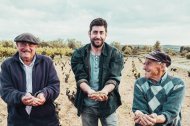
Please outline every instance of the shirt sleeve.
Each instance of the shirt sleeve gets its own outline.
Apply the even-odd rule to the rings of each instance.
[[[77,83],[77,87],[79,87],[79,85],[83,82],[88,83],[88,75],[85,70],[85,67],[90,67],[88,66],[84,66],[85,64],[83,60],[83,55],[82,57],[81,50],[80,52],[77,48],[73,54],[71,60],[71,65],[73,72],[75,76],[75,79]]]
[[[25,92],[22,92],[16,89],[13,85],[13,83],[11,79],[8,67],[6,64],[7,63],[2,63],[1,68],[0,79],[1,89],[0,93],[1,91],[1,98],[9,105],[18,105],[22,104],[21,98],[25,95]]]
[[[50,72],[48,74],[48,79],[47,86],[45,87],[41,90],[35,93],[35,95],[39,94],[40,93],[44,93],[44,95],[47,101],[54,101],[58,96],[60,92],[60,81],[57,75],[57,73],[53,64],[52,60],[49,60],[49,67],[50,71],[49,69]]]
[[[138,79],[135,83],[134,90],[133,100],[132,111],[135,112],[137,110],[139,110],[145,114],[148,114],[148,101],[147,101],[142,88],[141,87],[138,83]]]
[[[162,110],[161,114],[165,115],[166,119],[166,122],[164,123],[168,124],[170,123],[175,119],[176,119],[179,114],[181,110],[182,102],[184,98],[185,88],[184,82],[182,80],[178,79],[177,81],[176,79],[177,83],[173,88],[168,95],[167,100],[164,104],[163,107],[163,112]]]
[[[121,78],[121,72],[124,66],[124,62],[123,55],[117,50],[115,51],[114,51],[110,61],[110,71],[109,76],[110,74],[108,81],[107,80],[106,84],[114,84],[116,88],[117,88],[120,82]]]

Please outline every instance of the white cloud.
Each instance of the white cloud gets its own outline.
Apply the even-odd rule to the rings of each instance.
[[[190,23],[189,25],[190,17],[189,13],[190,11],[190,0],[167,0],[169,1],[161,0],[157,1],[149,0],[136,0],[122,1],[122,2],[114,0],[98,0],[94,1],[84,0],[24,0],[17,1],[11,0],[0,0],[0,39],[12,39],[19,34],[23,32],[30,32],[38,36],[44,40],[51,40],[61,38],[63,39],[74,38],[88,44],[89,39],[87,34],[91,20],[97,17],[101,17],[105,18],[108,22],[108,36],[107,41],[118,41],[124,44],[127,42],[137,44],[147,43],[151,44],[155,43],[155,41],[160,40],[162,44],[189,44]]]

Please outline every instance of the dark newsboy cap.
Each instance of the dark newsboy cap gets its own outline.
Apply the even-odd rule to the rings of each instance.
[[[24,33],[19,35],[13,40],[16,42],[27,42],[35,44],[38,44],[39,43],[39,39],[35,37],[35,36],[30,33]]]
[[[166,63],[166,65],[167,67],[171,65],[171,58],[169,57],[170,56],[165,53],[160,51],[154,51],[152,52],[146,56],[145,55],[146,58],[154,60],[159,62]]]

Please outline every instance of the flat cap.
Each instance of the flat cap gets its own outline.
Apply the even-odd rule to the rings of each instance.
[[[35,36],[30,33],[24,33],[19,35],[13,40],[16,42],[27,42],[35,44],[38,44],[39,43],[39,39],[35,37]]]
[[[170,56],[165,53],[160,51],[154,51],[152,52],[146,56],[145,55],[146,58],[154,60],[158,62],[166,63],[166,65],[167,67],[171,65],[171,58],[169,57]]]

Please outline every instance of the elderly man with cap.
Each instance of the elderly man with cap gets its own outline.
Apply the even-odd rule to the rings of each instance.
[[[52,60],[48,57],[41,55],[36,54],[36,50],[39,40],[33,35],[29,33],[23,33],[15,38],[14,40],[16,44],[18,52],[10,58],[6,59],[1,66],[1,74],[0,79],[2,87],[1,92],[1,96],[3,100],[7,103],[8,115],[8,120],[7,125],[10,126],[58,126],[59,124],[55,110],[54,101],[58,96],[60,91],[60,82],[53,64]]]
[[[181,126],[181,108],[184,95],[185,86],[183,81],[179,78],[174,77],[170,76],[167,72],[167,67],[169,67],[171,63],[171,61],[170,57],[166,54],[162,52],[158,51],[155,51],[146,56],[146,57],[143,69],[145,70],[145,77],[139,78],[135,83],[134,92],[134,96],[132,109],[134,113],[135,117],[134,118],[135,126]]]

